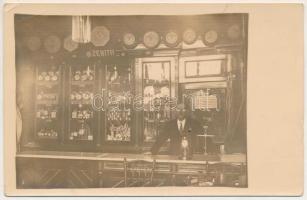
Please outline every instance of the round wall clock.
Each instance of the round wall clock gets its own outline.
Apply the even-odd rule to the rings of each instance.
[[[170,31],[165,34],[165,38],[164,38],[166,46],[171,47],[176,47],[179,43],[180,42],[179,37],[177,33],[178,32],[172,31]]]
[[[96,46],[105,46],[108,42],[110,39],[110,31],[104,26],[99,26],[95,27],[92,31],[91,36],[91,42]]]
[[[239,38],[241,35],[241,33],[239,25],[235,24],[235,25],[230,26],[227,31],[227,34],[229,38],[234,40]]]
[[[159,45],[160,41],[160,37],[158,33],[154,31],[150,31],[146,33],[145,33],[143,38],[143,42],[145,46],[146,47],[152,49],[150,48],[155,48]]]
[[[206,46],[213,46],[215,43],[216,45],[216,43],[218,39],[218,33],[214,30],[209,30],[205,32],[203,36],[203,41]]]
[[[64,47],[66,50],[71,52],[72,51],[73,51],[78,48],[78,43],[73,41],[71,36],[67,36],[64,40]]]
[[[38,50],[41,46],[41,42],[40,38],[36,36],[31,36],[33,37],[29,37],[26,41],[26,44],[28,48],[32,51],[34,51]]]
[[[126,32],[128,33],[124,33],[122,39],[123,43],[125,46],[126,47],[130,49],[135,48],[137,45],[137,40],[136,36],[132,33],[130,32]]]
[[[196,31],[190,28],[186,29],[183,33],[183,41],[187,44],[193,44],[197,39],[197,35]]]
[[[61,47],[61,40],[59,39],[60,38],[54,35],[51,35],[46,38],[44,42],[44,46],[45,48],[48,53],[55,53],[59,51]]]

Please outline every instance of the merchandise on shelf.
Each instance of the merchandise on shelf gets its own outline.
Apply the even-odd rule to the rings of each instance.
[[[93,136],[91,132],[91,130],[88,124],[84,123],[81,123],[80,127],[74,130],[70,133],[70,135],[69,139],[72,140],[89,140],[89,141],[93,140]]]
[[[40,81],[57,81],[59,78],[60,72],[58,71],[42,71],[44,72],[40,72],[37,77],[37,80]]]
[[[89,65],[85,70],[78,70],[73,73],[72,77],[74,81],[90,81],[94,80],[94,71],[90,69]]]
[[[36,117],[40,119],[56,119],[57,117],[57,110],[53,108],[54,109],[46,108],[39,108],[36,113]]]
[[[57,94],[51,93],[45,93],[42,91],[40,91],[37,95],[37,100],[56,100],[57,98]]]
[[[117,126],[116,126],[112,123],[110,127],[109,128],[110,133],[107,137],[107,140],[112,141],[130,141],[131,131],[130,133],[131,128],[130,127],[127,123],[121,124]]]
[[[73,109],[71,114],[71,118],[74,119],[89,119],[93,118],[93,111],[88,108],[83,108],[83,107],[80,103],[78,107],[78,108]]]
[[[92,100],[94,95],[92,92],[86,91],[73,91],[70,96],[70,99],[73,100]]]
[[[58,134],[55,130],[51,129],[46,129],[42,128],[41,130],[40,128],[40,132],[39,130],[37,134],[38,136],[38,137],[42,138],[51,139],[56,139],[58,136]]]

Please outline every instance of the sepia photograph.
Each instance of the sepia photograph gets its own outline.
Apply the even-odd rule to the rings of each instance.
[[[285,21],[281,16],[287,11],[292,12],[301,11],[299,6],[221,6],[211,10],[205,5],[187,5],[188,10],[184,13],[182,5],[172,6],[162,5],[107,6],[102,7],[75,5],[75,11],[67,5],[29,5],[6,6],[7,17],[6,48],[11,61],[5,65],[6,114],[6,190],[9,194],[44,195],[120,195],[206,195],[249,194],[260,195],[273,193],[300,194],[303,177],[301,172],[303,127],[299,122],[303,108],[301,77],[303,62],[299,23],[283,23],[293,20],[300,22],[302,11]],[[279,43],[277,39],[290,36],[294,35],[289,43]]]
[[[213,14],[186,16],[59,16],[15,15],[16,65],[17,144],[18,148],[16,159],[17,188],[71,188],[188,186],[211,187],[247,187],[246,132],[246,100],[247,38],[248,14]]]

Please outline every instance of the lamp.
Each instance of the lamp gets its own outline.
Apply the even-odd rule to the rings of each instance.
[[[91,38],[91,21],[90,16],[73,16],[72,19],[72,40],[79,43],[86,43],[90,42]]]

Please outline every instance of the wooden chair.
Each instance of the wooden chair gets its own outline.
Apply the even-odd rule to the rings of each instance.
[[[124,158],[124,164],[123,162],[124,170],[124,179],[113,186],[114,187],[120,187],[124,182],[124,187],[140,187],[153,186],[153,181],[155,169],[156,162],[155,160],[151,161],[143,160],[135,160],[129,161],[128,162],[126,158]]]

